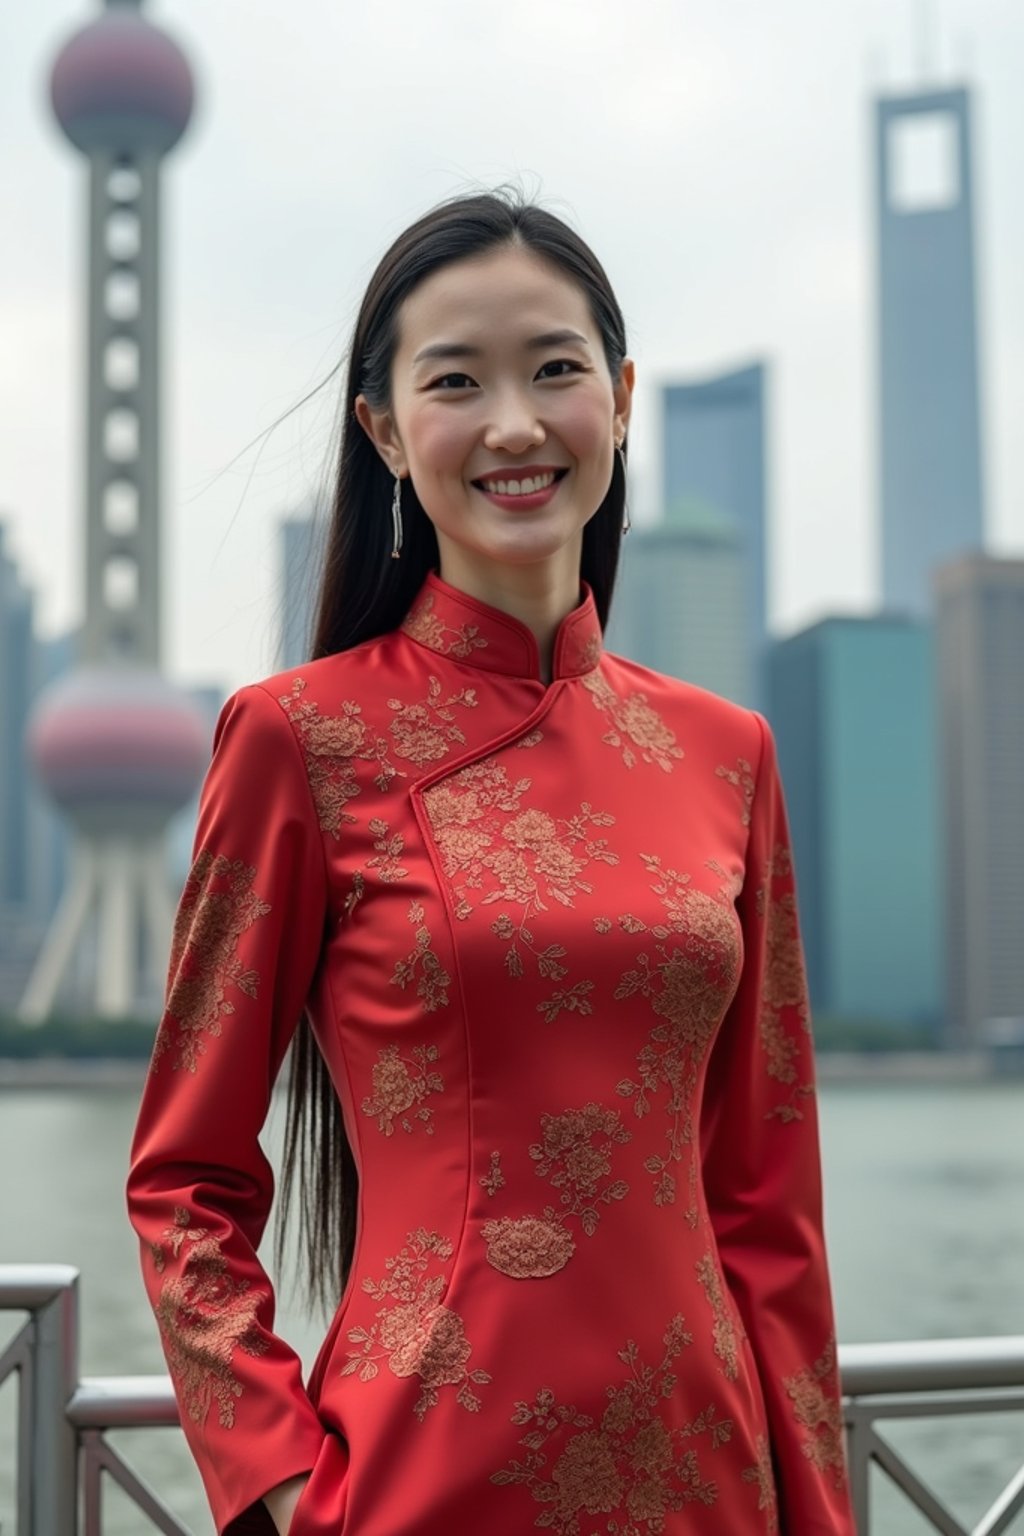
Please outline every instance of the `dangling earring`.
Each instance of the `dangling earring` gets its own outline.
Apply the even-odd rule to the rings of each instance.
[[[391,553],[391,559],[399,559],[403,542],[403,529],[401,503],[401,477],[396,473],[394,483],[391,507],[393,530],[393,545]]]
[[[615,450],[621,467],[624,484],[623,509],[623,519],[621,531],[624,536],[628,534],[632,525],[626,493],[626,458],[621,441],[615,443]]]

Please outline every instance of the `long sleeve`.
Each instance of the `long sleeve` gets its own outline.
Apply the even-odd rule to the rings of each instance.
[[[810,1021],[786,815],[771,731],[760,716],[763,745],[751,810],[745,882],[738,904],[744,935],[744,962],[739,989],[718,1037],[709,1066],[702,1119],[702,1144],[706,1194],[725,1275],[752,1349],[766,1402],[782,1536],[855,1536],[845,1470],[832,1302],[823,1239],[820,1162]]]
[[[141,1239],[143,1271],[180,1407],[182,1424],[203,1478],[218,1531],[238,1535],[273,1530],[260,1500],[267,1488],[313,1467],[325,1433],[304,1389],[300,1359],[273,1332],[274,1296],[257,1254],[272,1198],[273,1175],[258,1143],[274,1082],[317,968],[325,922],[326,880],[321,841],[302,760],[291,724],[275,699],[257,685],[232,696],[222,711],[202,797],[192,866],[177,913],[165,1005],[134,1139],[128,1194],[130,1217]]]

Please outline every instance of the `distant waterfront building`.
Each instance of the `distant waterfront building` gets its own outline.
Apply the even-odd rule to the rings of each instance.
[[[776,735],[793,836],[802,929],[812,1001],[817,1012],[846,1019],[939,1024],[942,1011],[941,904],[942,850],[936,744],[932,635],[927,624],[903,617],[828,618],[770,647],[768,659],[768,713]]]
[[[34,597],[5,545],[6,528],[0,521],[0,908],[26,906],[29,898],[30,863],[26,815],[29,775],[23,744],[32,697]]]
[[[941,757],[949,844],[946,919],[946,945],[951,1033],[956,1043],[969,1044],[1024,1026],[1024,629],[1024,561],[974,556],[949,563],[936,574],[936,598]]]
[[[310,647],[321,568],[320,556],[326,531],[326,518],[313,507],[284,517],[280,524],[280,631],[278,664],[283,669],[299,666],[309,659]]]
[[[28,910],[33,921],[41,925],[40,934],[53,917],[67,879],[71,838],[67,824],[56,812],[33,775],[29,773],[27,815],[30,858]],[[34,645],[33,680],[33,703],[46,689],[71,671],[77,658],[80,637],[78,631],[69,631],[59,636],[35,639]]]
[[[668,385],[663,388],[663,505],[669,526],[696,502],[712,508],[731,523],[736,531],[743,574],[749,665],[756,697],[762,692],[760,675],[766,638],[766,365],[756,364],[698,381]]]
[[[677,507],[679,522],[652,527],[636,527],[624,543],[608,632],[608,648],[654,669],[702,686],[744,705],[753,704],[754,682],[742,556],[735,527],[721,514],[693,503],[687,508]]]
[[[19,998],[46,925],[54,912],[67,870],[68,832],[40,792],[31,773],[26,748],[26,734],[30,712],[39,693],[74,663],[74,636],[42,641],[34,631],[35,596],[5,545],[5,527],[0,521],[0,1010],[12,1010]]]
[[[983,460],[979,398],[970,101],[966,88],[930,90],[881,98],[876,102],[878,367],[882,583],[884,609],[926,615],[930,609],[932,572],[940,562],[984,546]]]
[[[192,863],[192,853],[199,810],[201,789],[200,785],[189,802],[170,822],[168,830],[168,859],[169,877],[176,892],[183,884]],[[226,691],[221,685],[206,684],[189,687],[185,690],[191,698],[206,725],[209,745],[206,755],[207,763],[211,755],[217,720],[226,698]]]

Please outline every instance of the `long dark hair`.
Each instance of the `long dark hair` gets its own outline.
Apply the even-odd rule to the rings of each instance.
[[[392,476],[355,417],[355,399],[362,393],[375,411],[388,407],[401,304],[420,283],[438,269],[502,245],[520,245],[541,256],[574,281],[583,292],[601,336],[611,380],[618,382],[626,352],[625,322],[605,271],[585,242],[565,222],[508,188],[457,197],[433,209],[406,229],[383,256],[369,283],[355,325],[346,379],[339,455],[324,544],[323,563],[310,650],[313,659],[330,655],[392,630],[403,621],[428,572],[438,564],[437,538],[408,477],[402,481],[403,546],[400,560],[390,559]],[[306,1019],[302,1020],[292,1048],[277,1254],[282,1257],[288,1220],[296,1205],[309,1295],[328,1308],[337,1300],[336,1288],[345,1284],[354,1248],[358,1179],[333,1086]],[[580,576],[591,586],[602,627],[607,622],[618,563],[625,499],[624,465],[616,453],[609,491],[584,529]]]

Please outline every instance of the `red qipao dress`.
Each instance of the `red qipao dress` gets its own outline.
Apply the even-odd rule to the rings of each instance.
[[[537,1527],[562,1536],[854,1536],[844,1466],[832,1308],[823,1242],[812,1049],[787,830],[772,737],[759,715],[606,653],[590,594],[559,628],[551,684],[540,681],[537,645],[526,627],[429,576],[402,629],[239,691],[222,710],[175,935],[167,998],[134,1143],[128,1200],[183,1422],[221,1533],[271,1531],[260,1495],[283,1479],[311,1470],[293,1525],[294,1536],[520,1536]],[[274,1328],[273,1291],[258,1255],[273,1183],[257,1141],[277,1072],[304,1010],[332,1075],[361,1180],[353,1272],[310,1378]]]

